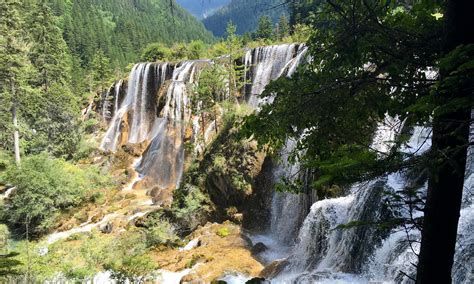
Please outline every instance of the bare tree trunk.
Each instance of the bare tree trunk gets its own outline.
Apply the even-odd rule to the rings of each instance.
[[[428,193],[424,213],[421,248],[417,270],[416,283],[452,283],[451,274],[455,251],[458,224],[462,198],[469,132],[470,110],[466,108],[441,115],[435,118],[433,122],[433,141],[432,150],[436,156],[432,166],[428,187]],[[448,0],[445,18],[445,41],[444,54],[448,53],[461,44],[474,43],[474,34],[472,29],[466,28],[474,26],[472,14],[474,10],[474,0]],[[463,92],[454,92],[448,95],[448,100],[472,95],[468,90]],[[446,70],[440,70],[441,80],[446,77]]]
[[[203,145],[202,143],[203,147],[203,153],[204,155],[204,151],[206,144],[205,134],[206,128],[205,121],[204,112],[201,113],[202,127],[202,135]]]
[[[27,268],[26,279],[26,283],[30,283],[30,277],[31,263],[29,245],[29,224],[30,220],[28,216],[25,224],[26,228],[26,244],[27,262]]]
[[[18,167],[22,166],[21,165],[19,138],[18,122],[17,113],[17,102],[16,91],[13,82],[11,82],[11,90],[13,99],[12,102],[12,107],[11,109],[13,122],[14,132],[14,145],[15,161]]]

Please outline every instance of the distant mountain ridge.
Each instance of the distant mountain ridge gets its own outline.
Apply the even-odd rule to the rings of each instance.
[[[230,3],[231,0],[176,0],[176,2],[189,12],[195,16],[196,18],[201,19],[205,18],[209,16],[220,8],[221,8]]]
[[[285,4],[286,0],[232,0],[228,5],[223,7],[207,18],[203,19],[203,23],[208,30],[212,31],[215,36],[222,38],[225,34],[227,22],[232,21],[237,27],[237,33],[242,35],[243,33],[254,31],[257,27],[259,18],[264,15],[270,16],[273,22],[276,23],[281,15],[288,13],[288,8]]]

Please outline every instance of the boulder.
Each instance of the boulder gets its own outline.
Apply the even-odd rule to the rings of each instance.
[[[107,224],[103,225],[100,226],[99,229],[102,233],[107,234],[108,234],[112,233],[113,229],[113,224],[109,222]]]
[[[254,278],[253,278],[247,281],[246,284],[270,284],[271,282],[267,280],[266,280],[263,278],[256,277]]]
[[[264,243],[260,242],[258,242],[252,247],[251,251],[252,255],[256,255],[261,253],[267,250],[268,248]]]
[[[206,282],[195,272],[190,272],[190,273],[182,277],[180,281],[180,284],[205,284]]]
[[[154,187],[149,193],[149,194],[152,198],[153,204],[156,205],[164,207],[170,207],[172,203],[172,190],[168,189],[162,189],[158,187]]]
[[[284,268],[288,265],[288,261],[286,260],[277,260],[273,262],[272,262],[261,271],[259,276],[268,279],[270,279],[274,277],[283,271]]]
[[[243,214],[241,213],[235,213],[237,214],[233,214],[231,217],[232,222],[233,222],[237,224],[242,224],[243,220]]]

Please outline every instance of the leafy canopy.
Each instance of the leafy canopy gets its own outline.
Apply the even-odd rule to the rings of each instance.
[[[87,194],[90,190],[109,184],[108,178],[100,174],[96,168],[92,167],[85,170],[60,159],[51,159],[45,154],[39,154],[25,158],[20,169],[11,164],[2,177],[2,182],[14,185],[16,188],[12,194],[5,202],[4,210],[1,215],[1,219],[8,224],[14,225],[22,231],[27,224],[33,236],[45,233],[54,226],[57,215],[63,210],[77,206],[86,200]]]
[[[316,187],[334,184],[349,184],[359,180],[364,180],[402,166],[403,156],[395,147],[391,153],[377,153],[370,147],[377,124],[383,121],[386,115],[396,116],[408,126],[429,122],[437,104],[432,104],[433,88],[437,81],[436,68],[439,62],[442,40],[441,36],[442,22],[431,14],[442,11],[438,4],[416,3],[410,6],[398,2],[343,0],[337,1],[321,1],[316,12],[308,20],[312,33],[307,43],[311,61],[300,68],[292,78],[281,78],[268,86],[263,96],[276,96],[273,104],[263,106],[260,112],[249,117],[245,126],[247,135],[255,137],[261,146],[276,150],[282,147],[288,138],[298,141],[292,160],[298,159],[304,168],[311,168],[316,176]]]

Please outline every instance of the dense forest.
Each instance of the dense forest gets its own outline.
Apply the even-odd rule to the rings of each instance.
[[[261,16],[269,16],[273,24],[277,23],[281,15],[286,14],[288,7],[282,0],[259,0],[255,1],[245,0],[233,0],[226,6],[218,10],[210,16],[204,19],[203,22],[207,29],[213,32],[214,36],[221,37],[225,35],[226,27],[227,22],[231,21],[233,23],[237,26],[237,34],[242,35],[247,32],[254,32]]]
[[[140,52],[148,43],[159,42],[170,44],[177,42],[188,42],[199,39],[208,42],[212,41],[212,36],[202,25],[175,3],[166,0],[110,1],[80,0],[82,1],[51,1],[53,10],[58,17],[59,25],[63,30],[64,38],[72,53],[80,57],[82,65],[87,66],[99,48],[110,59],[113,66],[122,67],[137,60]]]
[[[11,283],[431,283],[470,283],[474,282],[474,35],[474,1],[291,0],[287,1],[81,0],[0,0],[0,282]],[[201,23],[194,17],[227,3]]]

